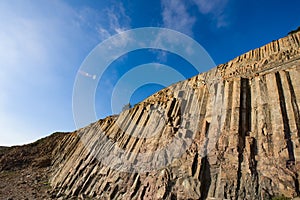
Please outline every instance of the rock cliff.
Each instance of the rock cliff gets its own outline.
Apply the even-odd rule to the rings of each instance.
[[[61,153],[54,162],[55,170],[50,182],[60,197],[83,196],[102,199],[269,199],[278,195],[292,197],[299,196],[300,167],[300,33],[296,32],[276,41],[242,55],[229,62],[190,79],[173,85],[153,95],[133,108],[116,116],[109,117],[77,131],[61,141]],[[171,143],[175,137],[188,139],[175,145],[187,145],[181,156],[174,159],[170,156],[178,148],[170,148],[162,155],[166,165],[161,164],[161,160],[155,152]],[[115,143],[126,152],[122,155],[109,150]],[[161,115],[156,116],[152,109],[162,108]],[[158,132],[148,138],[147,134],[155,132],[160,127]],[[138,163],[139,170],[135,171],[134,163]],[[198,116],[196,123],[191,120],[194,116]],[[108,163],[103,157],[111,157]],[[146,155],[147,151],[152,153]]]
[[[255,49],[209,71],[173,85],[158,92],[132,108],[124,111],[117,116],[108,117],[62,137],[53,151],[52,168],[50,176],[50,183],[53,189],[53,198],[68,199],[72,198],[111,199],[269,199],[273,197],[283,195],[290,198],[300,196],[299,186],[300,178],[300,32],[295,32],[284,38],[272,42],[260,48]]]

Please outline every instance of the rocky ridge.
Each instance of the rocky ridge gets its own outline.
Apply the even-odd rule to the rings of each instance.
[[[63,141],[63,154],[54,161],[55,171],[51,179],[52,186],[57,189],[58,196],[63,196],[67,198],[80,195],[101,199],[269,199],[277,195],[283,195],[289,197],[294,197],[299,195],[300,148],[299,144],[300,130],[300,42],[300,33],[297,32],[240,56],[233,60],[209,71],[198,75],[188,80],[175,84],[151,96],[143,102],[118,116],[106,118],[76,132],[78,136],[70,137]],[[187,123],[183,124],[182,118],[187,119],[192,111],[195,104],[199,104],[199,122],[197,131],[191,144],[180,158],[175,160],[168,165],[157,170],[141,173],[129,173],[114,169],[110,166],[120,166],[120,161],[117,156],[111,160],[109,167],[90,152],[110,147],[102,135],[101,130],[121,148],[131,152],[129,161],[138,162],[142,165],[146,165],[138,155],[149,150],[153,152],[168,145],[173,138],[180,134],[187,138],[191,127]],[[144,137],[146,133],[155,131],[161,121],[151,117],[151,107],[165,109],[162,131],[153,137]],[[208,151],[207,141],[213,138],[217,139]],[[121,117],[125,128],[120,128],[118,121]],[[142,130],[135,128],[132,123],[146,128]],[[165,152],[165,160],[170,161],[169,152]],[[183,105],[186,112],[180,112]],[[129,162],[127,167],[132,168]],[[207,151],[207,155],[202,153]]]
[[[47,172],[51,186],[51,197],[63,199],[79,198],[106,199],[268,199],[282,195],[292,198],[300,195],[299,187],[300,155],[300,32],[296,32],[238,57],[207,72],[170,86],[149,97],[144,101],[117,116],[108,117],[62,137],[55,143],[56,147],[52,149],[51,170]],[[110,150],[116,147],[125,151],[124,155]],[[172,145],[174,139],[178,138],[175,148],[165,148]],[[165,149],[163,156],[154,154],[161,149]],[[177,153],[181,156],[174,159],[171,155]],[[3,166],[3,160],[2,156],[0,162]],[[178,151],[184,148],[184,152]]]

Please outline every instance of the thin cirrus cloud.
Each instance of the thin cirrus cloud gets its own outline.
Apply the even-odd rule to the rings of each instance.
[[[188,11],[188,8],[185,2],[186,1],[170,0],[162,0],[161,3],[162,13],[161,13],[163,25],[163,27],[172,29],[188,35],[192,37],[193,37],[193,27],[196,21],[195,17],[190,15]],[[168,58],[167,59],[167,54],[162,51],[158,53],[157,58],[160,62],[166,62]],[[158,35],[157,40],[153,42],[159,42],[160,44],[161,40],[160,35]],[[171,39],[175,39],[173,38],[168,38]]]
[[[109,8],[104,8],[101,12],[90,7],[86,7],[82,8],[79,12],[79,16],[81,24],[85,24],[86,27],[92,31],[97,33],[101,41],[115,34],[117,34],[128,29],[130,29],[130,24],[131,20],[129,16],[125,13],[125,9],[122,3],[118,3],[112,4]]]
[[[217,28],[229,26],[228,25],[228,23],[226,19],[227,16],[225,15],[224,11],[228,3],[228,0],[193,0],[193,2],[197,5],[199,12],[205,15],[211,15],[213,21],[214,20],[216,23]]]
[[[225,27],[228,26],[227,17],[224,11],[228,3],[228,0],[191,0],[191,2],[187,1],[167,0],[162,0],[161,2],[162,10],[162,14],[161,12],[163,22],[163,26],[169,28],[179,31],[186,34],[190,36],[194,36],[193,30],[193,26],[195,25],[197,17],[190,14],[189,10],[192,6],[196,6],[198,10],[200,15],[207,16],[214,22],[217,28]]]
[[[228,0],[193,0],[189,1],[167,0],[162,0],[161,3],[162,10],[161,13],[163,23],[163,27],[169,28],[180,32],[189,35],[190,37],[194,37],[193,29],[197,22],[197,19],[202,16],[208,17],[210,21],[214,23],[217,28],[227,27],[229,25],[227,21],[227,17],[224,11],[228,3]],[[168,60],[166,56],[163,52],[158,55],[158,60],[164,61]],[[190,11],[192,7],[196,7],[199,13],[191,13]],[[187,48],[186,51],[190,51]]]
[[[228,2],[228,0],[193,0],[196,5],[197,5],[200,12],[204,14],[214,13],[215,14],[220,14]]]
[[[162,0],[161,2],[162,10],[162,14],[163,26],[167,28],[170,28],[183,33],[193,36],[193,34],[192,29],[196,21],[196,18],[188,13],[187,7],[185,3],[185,1],[171,0]]]

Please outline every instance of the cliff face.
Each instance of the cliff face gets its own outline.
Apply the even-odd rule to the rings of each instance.
[[[299,195],[300,145],[300,33],[298,32],[242,55],[207,72],[171,86],[155,94],[133,108],[122,113],[118,116],[108,117],[65,137],[56,151],[60,153],[53,162],[53,172],[51,183],[57,195],[69,198],[73,196],[87,196],[102,199],[269,199],[274,196],[281,195],[292,197]],[[161,149],[165,149],[162,155],[156,153]]]
[[[275,196],[282,195],[289,197],[299,196],[300,168],[300,31],[242,55],[227,63],[187,80],[170,86],[151,96],[141,103],[117,116],[112,116],[94,123],[70,134],[57,134],[33,144],[20,147],[0,148],[0,181],[0,197],[7,197],[22,190],[29,191],[25,184],[32,185],[32,193],[24,192],[23,197],[40,199],[53,198],[68,199],[72,198],[113,199],[270,199]],[[16,169],[22,180],[13,180],[12,167]],[[52,189],[46,184],[49,177]],[[12,191],[6,190],[11,183]]]
[[[164,89],[129,110],[125,111],[118,116],[109,117],[77,131],[62,140],[56,151],[60,153],[54,161],[51,183],[57,195],[68,198],[72,196],[88,196],[101,199],[269,199],[278,195],[290,197],[299,196],[300,166],[300,33],[297,32],[240,56],[207,72]],[[156,156],[155,152],[168,146],[176,138],[184,138],[163,153]],[[126,153],[121,154],[110,150],[116,145]],[[161,108],[165,110],[158,117],[152,108]],[[174,158],[170,155],[175,154],[179,156]],[[179,148],[185,152],[177,152]],[[149,132],[155,134],[148,136]]]

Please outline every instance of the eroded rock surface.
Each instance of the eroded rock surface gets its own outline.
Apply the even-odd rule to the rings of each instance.
[[[56,170],[53,174],[51,181],[59,196],[69,197],[81,195],[102,199],[269,199],[277,195],[292,197],[299,195],[300,151],[300,47],[300,34],[298,32],[249,52],[225,64],[190,79],[171,86],[155,94],[133,108],[122,113],[118,116],[109,117],[77,131],[74,135],[62,142],[63,154],[55,160],[54,165]],[[161,148],[165,148],[176,137],[189,138],[191,129],[189,119],[195,109],[199,118],[197,131],[193,135],[191,143],[181,157],[171,161],[169,154],[174,152],[166,152],[164,159],[169,164],[156,170],[145,172],[134,172],[134,163],[138,163],[142,166],[147,164],[150,160],[154,166],[159,166],[160,158],[152,157],[142,158],[138,155],[145,152],[154,152]],[[103,153],[102,149],[107,147],[108,156],[113,145],[105,139],[106,136],[126,152],[130,152],[128,160],[122,160],[120,154],[109,161],[109,165],[91,152],[98,152]],[[162,108],[163,118],[158,117],[150,111],[154,108]],[[162,126],[161,131],[148,138],[147,134],[155,132],[156,128]],[[122,166],[122,162],[128,162],[125,172]],[[135,125],[142,127],[138,129]]]
[[[151,96],[139,104],[117,116],[108,117],[61,138],[53,152],[50,180],[53,198],[68,199],[214,199],[270,199],[275,196],[299,197],[300,166],[300,33],[296,32],[260,48],[251,51],[213,69],[182,82],[170,86]]]

